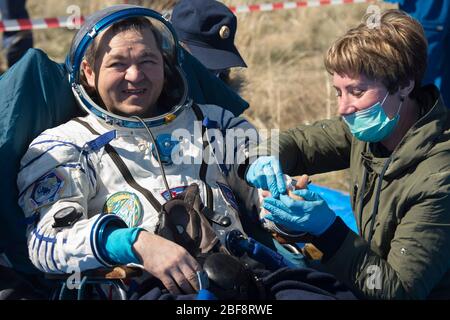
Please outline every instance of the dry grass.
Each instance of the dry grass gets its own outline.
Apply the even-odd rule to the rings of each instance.
[[[5,58],[5,51],[1,45],[0,46],[0,75],[5,71],[7,67]],[[0,42],[1,40],[1,33],[0,35]]]
[[[3,53],[1,49],[0,52],[0,76],[6,69],[6,64],[3,58]]]
[[[366,10],[367,5],[361,4],[344,5],[309,8],[303,8],[273,12],[238,14],[238,22],[237,45],[249,68],[233,71],[232,75],[235,82],[241,85],[241,95],[250,102],[251,108],[245,114],[258,128],[277,128],[284,129],[335,115],[335,100],[329,78],[324,69],[322,61],[324,53],[333,40],[359,21]],[[113,0],[104,1],[94,0],[90,1],[58,0],[29,0],[28,5],[32,17],[50,17],[67,15],[66,8],[71,5],[78,5],[84,16],[104,6],[122,2]],[[74,31],[58,29],[59,30],[34,31],[35,46],[43,49],[54,59],[62,62],[69,46]],[[346,170],[312,177],[314,182],[343,190],[348,190]],[[135,2],[160,10],[169,9],[175,1],[152,0]],[[224,0],[227,5],[274,2],[273,0]],[[390,7],[383,3],[381,7]]]

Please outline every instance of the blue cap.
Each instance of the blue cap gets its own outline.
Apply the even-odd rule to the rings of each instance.
[[[236,17],[229,8],[220,2],[213,0],[180,0],[175,6],[172,13],[171,22],[180,40],[187,44],[190,51],[201,63],[211,70],[221,70],[233,67],[248,67],[245,63],[234,44],[234,40],[237,27],[237,21]]]

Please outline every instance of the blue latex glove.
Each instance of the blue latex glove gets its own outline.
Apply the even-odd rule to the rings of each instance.
[[[264,217],[278,225],[280,225],[293,232],[306,232],[318,236],[327,230],[333,223],[336,217],[335,213],[330,209],[325,201],[316,193],[307,189],[303,189],[292,192],[296,195],[305,199],[303,200],[295,200],[286,195],[281,195],[280,200],[270,197],[264,199],[264,209],[268,210],[270,213]]]
[[[246,181],[255,187],[262,189],[270,191],[273,197],[278,199],[281,194],[286,194],[286,185],[283,176],[280,163],[278,159],[273,156],[262,156],[257,159],[254,163],[253,162],[247,171],[246,176]]]

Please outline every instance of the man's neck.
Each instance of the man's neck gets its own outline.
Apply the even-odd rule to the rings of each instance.
[[[149,110],[148,111],[144,116],[144,118],[152,118],[160,116],[166,113],[168,111],[162,107],[155,105]]]
[[[418,105],[416,101],[407,97],[403,104],[398,124],[393,133],[386,139],[381,142],[388,150],[392,152],[397,146],[409,130],[419,118],[419,109]]]

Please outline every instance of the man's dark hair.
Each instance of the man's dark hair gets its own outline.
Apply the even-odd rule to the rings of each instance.
[[[155,27],[147,18],[143,17],[132,17],[118,22],[113,24],[108,31],[115,35],[121,32],[128,31],[128,30],[141,31],[147,28],[151,30],[155,39],[158,48],[161,53],[163,53],[162,46],[162,37],[159,31]],[[97,57],[98,41],[96,37],[86,51],[85,56],[86,61],[93,67]]]

